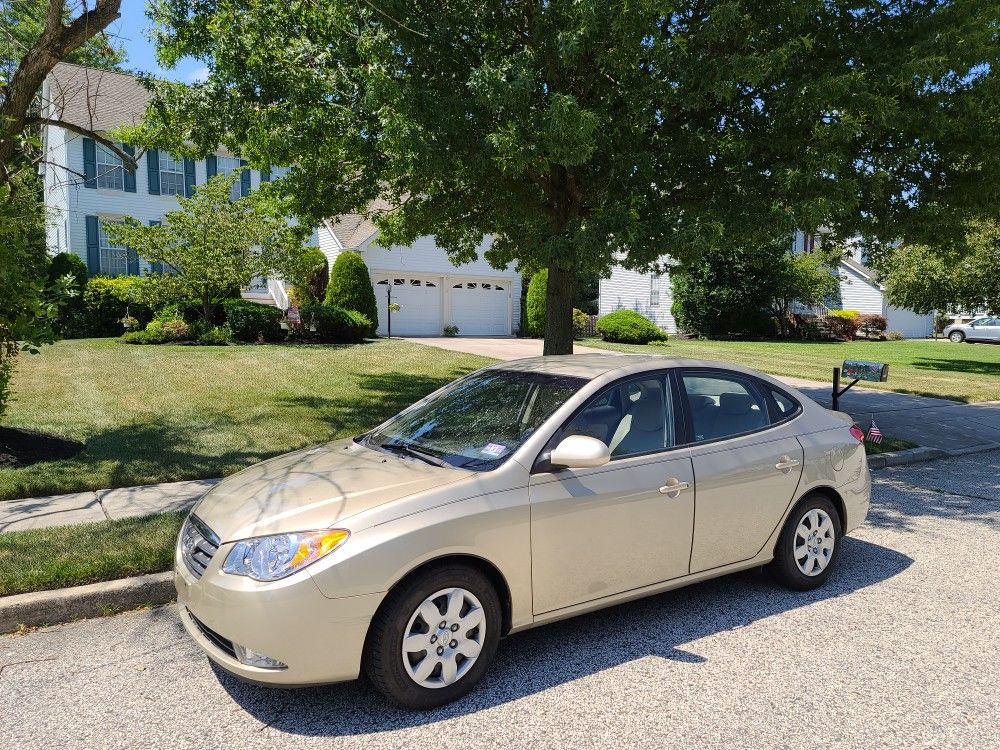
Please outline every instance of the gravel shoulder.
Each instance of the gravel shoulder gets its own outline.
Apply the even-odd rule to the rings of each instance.
[[[846,541],[839,568],[824,589],[804,595],[783,591],[755,572],[736,575],[517,635],[502,642],[497,665],[470,698],[431,713],[410,713],[389,706],[363,682],[289,692],[243,684],[213,669],[184,633],[171,606],[0,638],[0,746],[6,749],[154,747],[527,747],[836,747],[1000,747],[1000,705],[996,571],[1000,564],[1000,452],[879,471],[870,521]]]

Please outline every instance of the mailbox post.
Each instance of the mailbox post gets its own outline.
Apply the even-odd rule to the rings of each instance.
[[[876,382],[885,382],[888,378],[888,365],[884,363],[865,361],[844,360],[842,367],[833,367],[832,410],[839,411],[839,398],[861,380]],[[848,385],[840,389],[841,376],[852,379]]]

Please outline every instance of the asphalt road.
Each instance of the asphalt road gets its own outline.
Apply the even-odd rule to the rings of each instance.
[[[839,568],[823,590],[806,594],[786,593],[755,572],[736,575],[511,637],[502,643],[498,663],[471,698],[432,713],[410,713],[391,707],[362,682],[290,692],[246,685],[215,671],[184,635],[172,606],[0,638],[0,748],[366,747],[471,748],[655,747],[740,748],[1000,747],[1000,592],[1000,452],[877,472],[875,503],[868,523],[846,541]]]

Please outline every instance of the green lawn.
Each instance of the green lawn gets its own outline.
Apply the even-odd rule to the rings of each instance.
[[[867,455],[876,455],[884,453],[893,452],[907,449],[917,447],[917,444],[901,439],[892,437],[884,436],[882,442],[878,443],[873,443],[866,440],[865,445]]]
[[[5,533],[0,534],[0,596],[79,585],[168,570],[172,566],[175,541],[186,512],[174,512],[167,514]]]
[[[489,363],[486,358],[434,349],[397,340],[346,346],[301,346],[279,345],[215,347],[125,345],[114,339],[63,341],[35,355],[20,356],[12,383],[14,398],[3,424],[58,434],[87,442],[85,451],[73,459],[40,463],[20,469],[0,469],[0,499],[6,499],[224,475],[270,456],[365,430],[454,378]]]
[[[1000,346],[980,344],[972,345],[929,340],[832,342],[761,342],[670,339],[665,346],[641,346],[610,344],[594,338],[580,342],[588,346],[624,351],[727,361],[755,368],[770,374],[830,382],[833,368],[846,359],[861,359],[885,362],[890,365],[888,383],[865,383],[864,386],[968,402],[1000,400]]]

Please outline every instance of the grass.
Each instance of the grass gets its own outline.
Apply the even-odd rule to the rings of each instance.
[[[727,361],[751,367],[775,375],[830,382],[833,368],[846,359],[874,360],[889,363],[889,380],[885,383],[863,383],[864,386],[906,393],[970,402],[1000,400],[1000,346],[959,344],[930,340],[831,342],[778,342],[695,340],[671,339],[666,346],[637,346],[606,343],[598,339],[588,339],[580,343],[588,346],[633,352]]]
[[[30,530],[0,533],[0,596],[72,586],[167,570],[172,566],[175,541],[186,511],[166,514]]]
[[[467,372],[490,363],[486,358],[429,348],[395,339],[351,346],[299,346],[277,345],[225,347],[130,346],[113,339],[61,341],[38,354],[19,356],[12,384],[14,395],[3,424],[42,431],[86,441],[86,450],[72,459],[39,463],[19,469],[0,468],[0,500],[225,475],[271,456],[364,431],[433,390]]]
[[[865,446],[866,454],[871,455],[875,455],[918,447],[917,444],[903,439],[884,436],[881,443],[872,443],[866,439]]]

